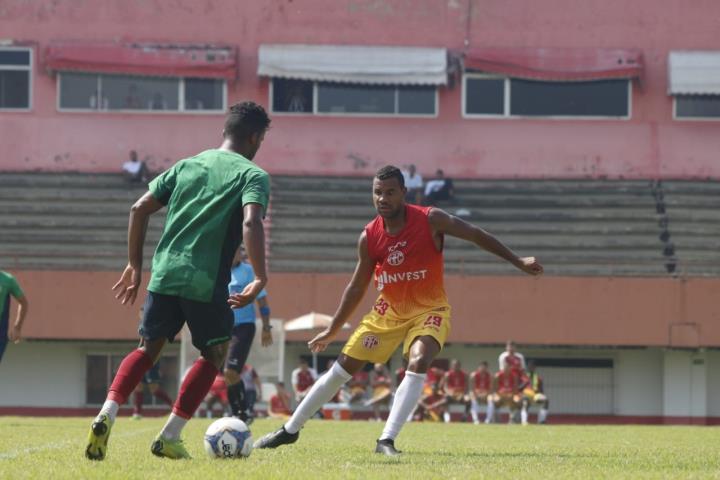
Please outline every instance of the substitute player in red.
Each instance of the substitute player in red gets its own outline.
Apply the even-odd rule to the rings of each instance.
[[[263,108],[251,101],[232,105],[225,122],[221,146],[180,161],[152,181],[147,192],[131,207],[128,230],[128,265],[113,288],[122,304],[134,303],[141,285],[143,248],[149,217],[167,204],[167,215],[164,230],[155,251],[145,307],[139,331],[141,338],[140,346],[124,358],[110,387],[106,401],[91,426],[85,454],[90,460],[103,460],[106,455],[109,435],[118,410],[146,373],[157,361],[164,346],[187,323],[195,346],[202,354],[185,376],[167,423],[151,445],[151,452],[157,456],[172,458],[189,458],[180,438],[181,432],[208,392],[218,372],[224,364],[233,324],[233,314],[229,306],[240,307],[251,303],[267,283],[263,218],[269,199],[269,175],[251,161],[261,145],[270,120]],[[242,240],[255,273],[255,278],[242,292],[227,296],[232,259]]]
[[[485,404],[487,408],[485,423],[491,423],[493,412],[492,403],[489,399],[492,392],[493,376],[489,370],[487,361],[482,361],[477,369],[471,373],[470,377],[471,385],[470,398],[471,396],[471,413],[474,425],[479,423],[478,413],[479,415],[480,404]]]
[[[443,239],[446,234],[466,240],[508,261],[524,272],[534,275],[542,274],[542,266],[532,257],[520,258],[487,232],[439,209],[405,204],[406,189],[401,171],[392,165],[380,169],[373,180],[372,195],[378,216],[366,226],[358,241],[358,260],[354,274],[344,293],[331,325],[308,343],[312,352],[324,351],[360,303],[372,278],[380,294],[371,312],[364,317],[344,348],[333,368],[318,380],[288,422],[279,430],[267,435],[256,442],[255,448],[272,448],[295,442],[303,425],[346,382],[368,362],[386,363],[398,346],[403,343],[403,354],[408,357],[408,367],[404,378],[397,390],[386,425],[376,445],[376,452],[388,455],[397,455],[394,440],[419,400],[428,368],[443,346],[449,330],[450,309],[443,284]]]
[[[511,362],[506,359],[503,369],[495,374],[493,385],[492,406],[492,412],[489,404],[488,413],[489,418],[494,418],[494,409],[508,407],[510,411],[509,419],[508,423],[512,423],[515,415],[521,404],[520,385],[520,377],[513,368]]]
[[[462,404],[465,408],[465,419],[467,419],[470,409],[470,398],[467,392],[468,385],[466,372],[462,370],[460,362],[456,359],[452,359],[450,365],[450,369],[444,375],[441,384],[441,388],[445,393],[448,408],[444,412],[443,417],[445,423],[449,423],[451,419],[449,408],[452,404]]]

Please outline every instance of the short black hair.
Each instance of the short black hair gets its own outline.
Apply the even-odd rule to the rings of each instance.
[[[375,177],[380,180],[387,180],[395,177],[402,188],[405,188],[404,177],[400,169],[394,166],[390,165],[386,165],[377,171]]]
[[[236,103],[230,107],[224,126],[226,136],[230,137],[233,141],[243,141],[255,134],[260,134],[266,131],[269,127],[271,121],[266,111],[262,106],[251,101],[244,101],[246,102]]]

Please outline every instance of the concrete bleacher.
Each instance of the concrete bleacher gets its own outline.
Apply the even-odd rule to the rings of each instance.
[[[661,241],[663,211],[659,211],[652,182],[640,180],[455,180],[457,203],[440,205],[451,213],[465,213],[464,218],[492,232],[520,254],[538,256],[546,266],[546,273],[553,275],[618,275],[663,276],[669,273],[685,273],[693,275],[719,275],[718,234],[720,228],[719,185],[711,182],[668,183],[665,194],[671,237],[675,247],[674,255],[665,251],[666,242]],[[363,178],[296,177],[273,176],[273,229],[271,239],[271,269],[277,271],[304,271],[351,272],[355,264],[356,242],[361,229],[374,216],[369,180]],[[447,272],[468,274],[507,274],[515,272],[514,268],[466,242],[448,237],[445,252]],[[704,204],[706,196],[714,192],[714,203]]]
[[[720,276],[720,183],[707,181],[666,181],[659,184],[647,181],[561,180],[456,180],[457,204],[440,206],[453,213],[466,210],[468,220],[492,232],[520,254],[539,256],[550,275],[621,275],[662,276],[670,274],[709,276]],[[76,269],[117,270],[125,264],[127,253],[126,235],[129,207],[146,189],[140,185],[130,185],[118,174],[37,173],[1,173],[0,178],[0,266],[9,269]],[[370,184],[368,178],[296,177],[273,175],[272,224],[269,237],[271,270],[290,272],[351,272],[355,264],[356,241],[362,228],[375,215],[371,202]],[[511,274],[514,268],[465,242],[449,237],[446,242],[446,265],[449,272],[471,274]],[[153,248],[161,234],[165,210],[152,217],[146,238],[145,265],[149,266]],[[669,273],[668,262],[677,266]]]
[[[127,261],[127,227],[130,205],[147,190],[143,185],[130,185],[118,174],[13,173],[1,172],[0,177],[0,266],[11,269],[43,269],[72,270],[76,269],[115,270],[121,269]],[[151,219],[147,232],[144,264],[149,267],[153,249],[162,231],[164,212]]]

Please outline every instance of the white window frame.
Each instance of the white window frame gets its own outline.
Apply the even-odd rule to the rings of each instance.
[[[28,108],[6,108],[0,107],[0,112],[28,112],[32,111],[33,103],[33,89],[34,77],[33,73],[34,59],[34,50],[32,47],[14,46],[0,46],[0,50],[5,51],[25,51],[29,52],[29,63],[27,66],[21,65],[10,65],[0,64],[0,70],[7,71],[28,71]]]
[[[625,116],[592,116],[556,115],[546,116],[510,115],[511,85],[511,78],[499,75],[472,72],[463,74],[461,101],[462,118],[467,119],[513,119],[536,120],[543,120],[547,119],[554,120],[628,120],[632,119],[632,106],[633,102],[632,91],[632,79],[626,79],[628,91],[628,114]],[[496,79],[505,79],[504,94],[504,112],[502,115],[494,114],[468,114],[466,110],[466,100],[467,78]]]
[[[703,122],[715,122],[720,121],[720,116],[716,117],[712,117],[682,116],[680,118],[677,114],[677,96],[673,94],[673,110],[672,114],[673,120],[684,122],[685,121],[689,121],[696,122],[694,121]]]
[[[101,91],[102,82],[101,79],[103,75],[108,76],[112,76],[113,74],[100,73],[94,72],[68,71],[64,72],[62,71],[58,73],[56,80],[56,111],[64,113],[128,114],[151,115],[224,115],[227,110],[227,102],[228,98],[227,87],[227,81],[222,78],[222,100],[223,104],[221,109],[189,110],[185,109],[185,83],[186,77],[162,77],[165,78],[170,78],[178,81],[178,109],[174,110],[127,109],[81,108],[62,108],[60,104],[61,91],[62,87],[62,77],[64,73],[84,73],[97,76],[97,91]],[[126,75],[141,78],[149,77],[141,75]]]
[[[296,112],[274,111],[274,78],[270,78],[268,93],[268,104],[271,108],[272,115],[304,116],[343,117],[376,118],[421,118],[430,119],[439,117],[439,87],[433,84],[434,92],[434,114],[382,113],[339,112],[318,112],[318,86],[319,82],[309,80],[313,85],[313,100],[312,111],[308,112]],[[395,90],[394,102],[396,111],[399,106],[399,89],[405,85],[392,85]]]

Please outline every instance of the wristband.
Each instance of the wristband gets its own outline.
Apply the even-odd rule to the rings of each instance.
[[[265,332],[270,332],[272,329],[272,325],[268,324],[267,325],[263,325],[262,330]]]

